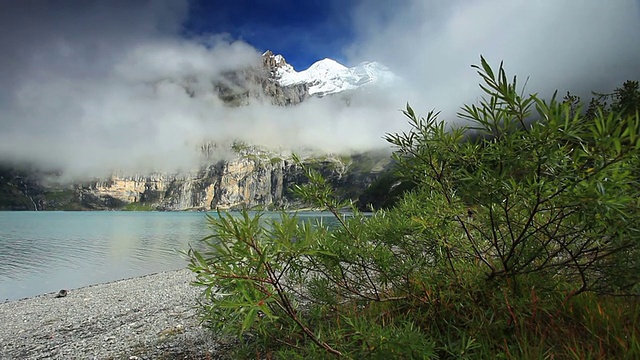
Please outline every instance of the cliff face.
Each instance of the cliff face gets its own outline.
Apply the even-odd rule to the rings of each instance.
[[[281,159],[267,160],[243,157],[232,160],[219,162],[189,174],[155,174],[144,177],[113,176],[109,179],[83,184],[77,188],[80,199],[85,199],[86,204],[92,203],[86,199],[93,199],[93,203],[102,201],[102,208],[125,208],[132,205],[140,205],[140,208],[170,211],[191,210],[232,209],[259,206],[267,208],[279,208],[296,207],[296,201],[288,191],[292,185],[307,182],[301,169],[290,161]],[[377,173],[376,169],[361,169],[351,163],[343,163],[339,158],[321,161],[313,160],[313,166],[317,167],[345,198],[356,198],[375,178]],[[378,163],[386,163],[385,158],[381,157],[374,161]]]
[[[281,85],[274,76],[276,69],[282,64],[275,61],[272,53],[269,51],[262,56],[262,66],[257,68],[252,68],[229,72],[221,74],[221,79],[213,83],[213,85],[220,99],[224,101],[227,106],[243,106],[248,104],[251,99],[269,103],[280,106],[291,106],[296,105],[304,101],[310,97],[308,84],[294,84],[286,86]]]
[[[271,51],[266,51],[262,57],[262,68],[263,80],[261,83],[263,91],[268,97],[272,99],[272,104],[282,106],[297,105],[310,97],[309,90],[309,84],[304,83],[291,85],[287,86],[283,86],[278,82],[276,74],[280,67],[289,66],[282,57],[275,56]]]
[[[29,171],[18,171],[14,169],[6,167],[0,167],[0,210],[32,210],[37,209],[37,202],[42,192],[36,181],[35,181],[28,175]]]
[[[302,169],[290,160],[267,154],[243,150],[235,159],[219,161],[203,166],[198,170],[187,173],[155,173],[143,176],[113,175],[109,178],[85,182],[55,183],[56,174],[46,174],[35,171],[0,168],[0,210],[155,210],[166,211],[232,209],[257,206],[268,209],[297,208],[302,205],[292,196],[290,189],[295,184],[302,184],[308,181]],[[386,169],[391,162],[387,153],[368,153],[356,155],[336,157],[326,156],[304,159],[304,163],[318,170],[331,184],[340,198],[356,200]]]

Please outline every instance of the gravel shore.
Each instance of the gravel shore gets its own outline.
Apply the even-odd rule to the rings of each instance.
[[[56,298],[57,292],[0,304],[0,359],[222,359],[233,343],[213,338],[212,334],[200,326],[194,306],[201,290],[189,284],[194,278],[191,271],[184,269],[69,290],[65,297]]]

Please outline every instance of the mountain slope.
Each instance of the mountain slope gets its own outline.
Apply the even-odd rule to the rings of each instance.
[[[382,64],[375,62],[364,62],[354,67],[349,68],[332,59],[326,58],[311,65],[308,69],[298,72],[286,61],[282,55],[275,55],[270,51],[266,51],[263,56],[271,66],[271,76],[283,87],[302,84],[308,84],[308,94],[320,97],[375,84],[386,85],[395,81],[399,78]]]
[[[258,206],[282,208],[298,206],[288,189],[293,185],[307,181],[301,169],[280,153],[251,147],[235,149],[233,144],[227,151],[225,143],[206,142],[202,144],[202,158],[200,168],[178,173],[159,172],[126,174],[115,171],[112,176],[88,180],[61,178],[62,172],[43,172],[36,169],[16,170],[14,165],[0,163],[0,210],[99,210],[114,209],[203,210],[237,208],[245,206]],[[159,83],[170,83],[181,87],[190,97],[217,96],[225,107],[243,107],[255,102],[280,106],[295,106],[312,97],[319,97],[392,81],[396,78],[386,67],[374,62],[363,63],[350,69],[331,59],[318,61],[305,71],[298,72],[281,56],[267,52],[263,56],[261,65],[225,72],[200,84],[189,78],[162,78],[148,86],[155,86]],[[303,158],[311,166],[317,167],[337,190],[341,198],[355,200],[377,177],[389,162],[388,154],[384,152],[346,155],[313,154]],[[217,150],[224,156],[213,155]]]

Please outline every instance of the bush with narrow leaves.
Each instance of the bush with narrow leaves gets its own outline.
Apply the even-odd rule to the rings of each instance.
[[[476,104],[463,106],[458,116],[467,121],[465,126],[450,127],[433,112],[421,118],[408,105],[404,112],[412,126],[409,132],[385,136],[394,147],[399,176],[417,185],[389,210],[362,214],[351,204],[339,202],[325,179],[311,167],[302,165],[310,181],[293,189],[302,200],[335,215],[335,224],[309,224],[286,212],[275,220],[262,220],[262,214],[243,211],[240,218],[224,213],[209,217],[213,235],[205,239],[207,251],[190,251],[191,267],[204,291],[201,300],[202,319],[215,330],[249,339],[238,351],[252,357],[320,358],[338,356],[349,358],[631,358],[640,356],[638,310],[640,195],[640,116],[616,111],[596,111],[594,117],[584,117],[573,103],[543,100],[536,95],[525,96],[500,65],[496,74],[483,58],[477,67],[485,97]]]

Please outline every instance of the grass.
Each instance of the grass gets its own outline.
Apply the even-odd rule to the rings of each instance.
[[[278,157],[272,157],[270,160],[271,165],[274,166],[282,162],[283,160],[282,158]]]
[[[559,317],[550,318],[551,328],[556,333],[548,334],[545,338],[548,342],[569,358],[580,359],[640,359],[640,300],[636,297],[597,297],[591,294],[585,294],[577,297],[566,305]]]
[[[519,305],[509,303],[510,300],[505,297],[501,305],[497,296],[493,300],[492,309],[483,313],[483,309],[475,309],[473,317],[466,318],[468,328],[461,328],[456,340],[459,343],[472,338],[476,344],[472,354],[472,358],[485,359],[501,358],[515,359],[640,359],[640,299],[636,297],[622,297],[600,296],[590,293],[585,293],[564,301],[558,299],[546,304],[532,292],[530,298]],[[461,313],[458,311],[444,316],[443,323],[455,324],[459,322]],[[443,341],[445,337],[443,333],[439,334],[441,344],[451,345],[452,341]],[[453,309],[456,304],[447,304]],[[440,358],[449,358],[442,354]]]
[[[416,345],[416,351],[432,349],[438,359],[598,359],[640,359],[640,310],[638,298],[597,296],[593,294],[582,294],[564,303],[542,309],[534,294],[529,304],[507,311],[503,308],[508,300],[504,299],[502,304],[494,303],[488,308],[464,309],[453,303],[442,303],[428,307],[411,309],[411,313],[403,314],[400,308],[383,304],[373,304],[367,305],[343,303],[340,310],[324,314],[310,321],[316,329],[324,329],[324,339],[339,347],[347,344],[370,347],[370,358],[393,357],[395,345],[403,344],[404,351]],[[244,358],[277,358],[294,355],[324,358],[332,358],[319,349],[313,349],[312,345],[300,343],[298,350],[284,348],[263,338],[261,343],[246,344],[235,349],[237,357]],[[380,337],[360,338],[372,327],[379,328],[376,332]],[[387,341],[392,341],[397,344],[385,348]],[[344,319],[355,319],[358,323],[348,322]],[[500,297],[496,296],[491,301],[499,301]],[[436,312],[440,317],[435,319]]]
[[[76,194],[74,190],[70,189],[66,189],[62,190],[55,190],[49,191],[45,193],[45,198],[50,201],[66,201],[73,200],[76,196]]]
[[[156,208],[149,204],[145,204],[137,202],[133,202],[128,204],[123,208],[122,207],[122,211],[152,211],[156,210]]]

